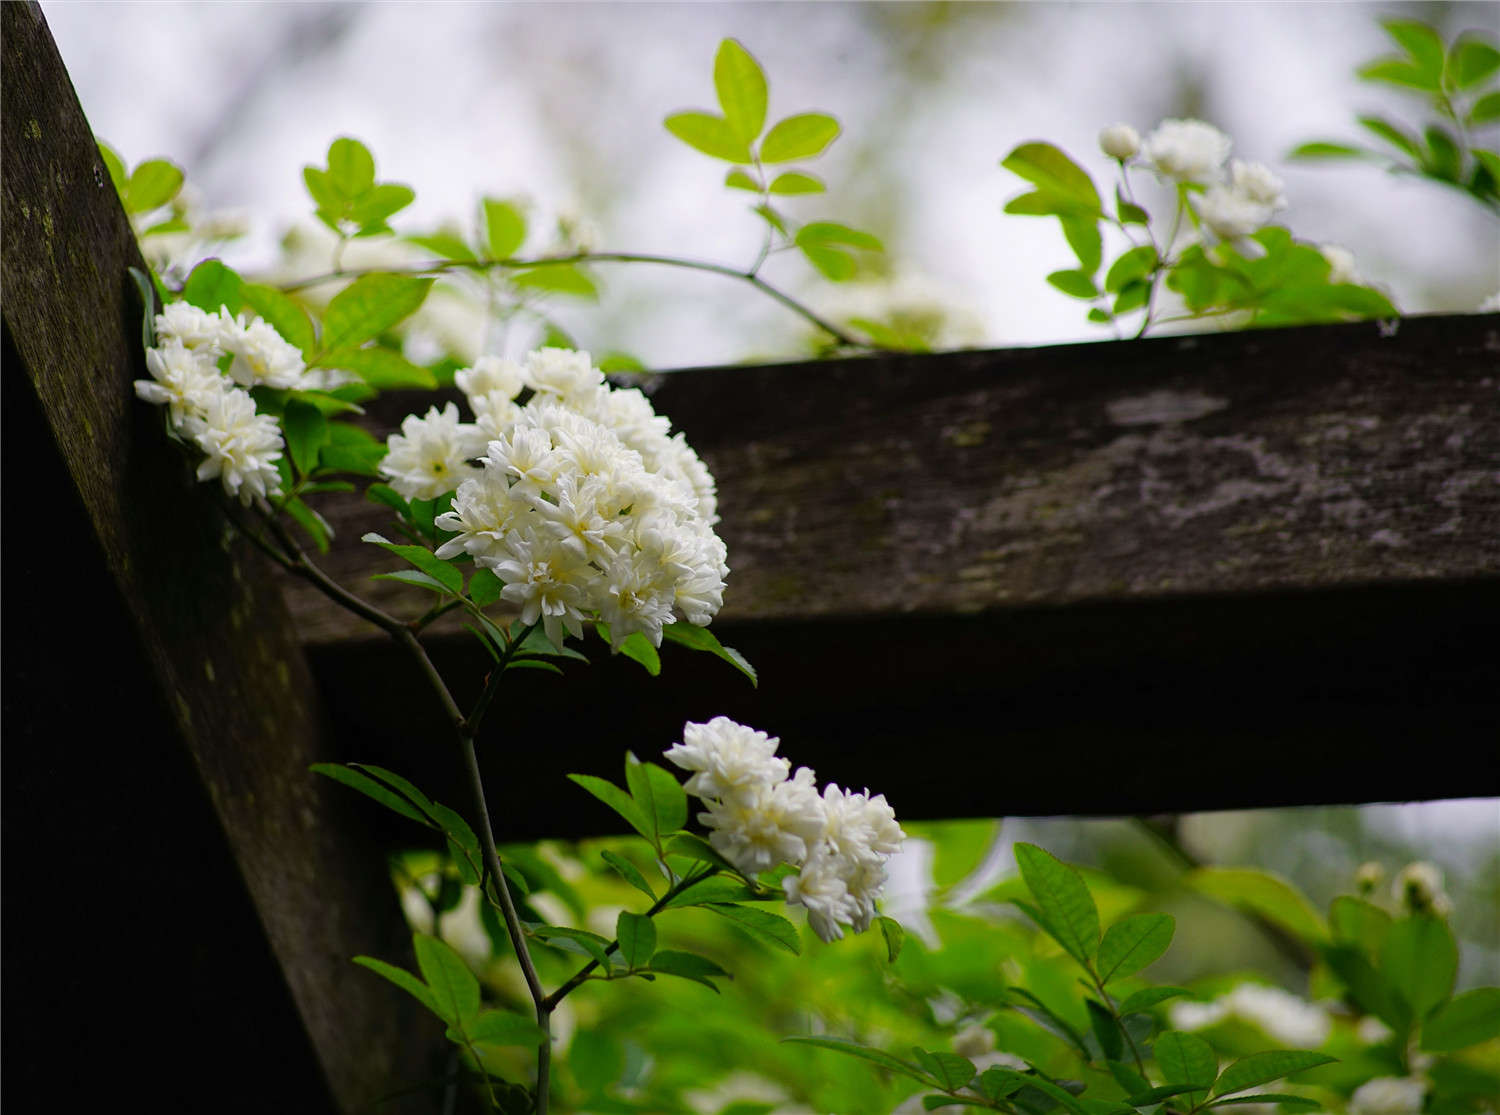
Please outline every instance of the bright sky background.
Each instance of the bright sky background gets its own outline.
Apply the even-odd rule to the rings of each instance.
[[[1284,165],[1282,155],[1305,139],[1355,137],[1354,114],[1374,110],[1415,121],[1416,105],[1356,82],[1353,68],[1386,48],[1377,17],[1416,14],[1439,21],[1448,35],[1467,27],[1500,32],[1500,4],[1126,3],[936,4],[878,3],[97,3],[50,0],[42,6],[94,128],[132,163],[157,154],[181,163],[209,206],[248,210],[260,234],[229,261],[264,260],[282,230],[311,213],[299,175],[341,133],[361,137],[375,153],[380,177],[413,185],[418,202],[396,220],[401,230],[425,230],[444,220],[469,221],[481,194],[531,198],[539,218],[568,209],[596,222],[605,248],[667,252],[744,265],[756,254],[761,227],[740,193],[721,188],[724,166],[679,144],[659,124],[669,111],[713,105],[712,56],[721,37],[736,36],[771,76],[771,118],[816,107],[840,118],[845,134],[815,166],[831,192],[787,204],[795,217],[840,219],[884,236],[898,275],[957,309],[970,342],[992,346],[1108,338],[1084,320],[1084,307],[1047,287],[1045,273],[1072,262],[1054,221],[1006,216],[1000,208],[1022,185],[996,164],[1016,143],[1041,137],[1057,143],[1105,180],[1094,137],[1102,126],[1124,119],[1144,133],[1165,115],[1201,115],[1233,136],[1236,155],[1271,163],[1285,179],[1292,207],[1282,216],[1298,236],[1352,248],[1362,271],[1409,312],[1471,310],[1500,285],[1500,228],[1458,192],[1351,164]],[[587,348],[632,350],[656,368],[795,354],[801,324],[783,310],[725,279],[630,266],[601,267],[605,305],[563,315]],[[826,307],[847,300],[798,258],[773,258],[766,275]]]

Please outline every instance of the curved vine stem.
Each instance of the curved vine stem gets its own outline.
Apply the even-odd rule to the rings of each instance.
[[[762,279],[757,272],[760,261],[748,271],[723,264],[651,253],[615,252],[579,252],[569,255],[528,258],[457,260],[434,260],[402,267],[336,269],[332,271],[277,285],[279,290],[290,293],[339,279],[354,278],[377,273],[424,275],[461,271],[487,271],[495,269],[520,269],[548,265],[583,263],[644,263],[715,274],[746,283],[833,337],[838,343],[847,347],[880,350],[885,348],[871,340],[861,340],[779,288]]]

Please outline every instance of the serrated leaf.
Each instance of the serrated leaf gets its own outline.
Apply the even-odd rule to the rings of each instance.
[[[182,291],[182,298],[193,306],[211,313],[217,313],[222,306],[232,314],[238,313],[241,303],[240,290],[242,283],[239,275],[216,259],[208,259],[199,263],[188,276]]]
[[[373,157],[363,143],[351,137],[341,137],[332,141],[327,154],[328,183],[343,200],[353,200],[374,186],[375,170]]]
[[[1144,1011],[1155,1005],[1173,998],[1192,994],[1188,989],[1177,987],[1152,987],[1137,991],[1129,995],[1119,1006],[1119,1013],[1123,1016],[1127,1014]]]
[[[1445,921],[1435,917],[1418,915],[1395,920],[1390,927],[1380,954],[1380,970],[1418,1021],[1451,996],[1456,974],[1458,959],[1457,945]]]
[[[609,850],[603,850],[601,854],[602,859],[629,883],[654,901],[657,895],[642,873],[631,863],[623,857]]]
[[[170,162],[162,159],[152,159],[141,162],[131,173],[124,192],[124,204],[128,213],[148,212],[169,203],[181,190],[184,178],[182,170]]]
[[[635,801],[623,790],[604,779],[589,775],[571,774],[567,777],[583,788],[619,814],[637,833],[650,840],[650,824]]]
[[[725,187],[744,190],[755,193],[759,193],[761,188],[754,178],[749,175],[745,170],[739,167],[734,167],[726,174]]]
[[[418,964],[423,979],[430,990],[439,1015],[451,1025],[461,1026],[478,1014],[480,1007],[480,988],[477,980],[465,962],[453,948],[437,938],[423,934],[415,934],[413,940]]]
[[[803,195],[826,192],[826,186],[818,177],[801,172],[792,171],[781,174],[771,181],[768,187],[770,193],[780,195]]]
[[[511,1012],[488,1008],[466,1027],[466,1034],[473,1043],[503,1046],[536,1046],[549,1039],[546,1032],[533,1020]]]
[[[706,903],[700,907],[709,910],[729,920],[753,938],[775,946],[796,955],[800,954],[800,937],[794,924],[784,917],[770,911],[733,903]]]
[[[760,160],[764,163],[778,163],[814,157],[822,153],[840,135],[840,127],[836,119],[823,113],[811,112],[786,117],[771,128],[760,144]]]
[[[725,118],[700,111],[689,111],[673,114],[665,119],[664,126],[675,136],[695,149],[711,157],[738,164],[750,163],[752,159],[747,141],[741,137]]]
[[[1048,922],[1049,931],[1066,950],[1088,968],[1091,964],[1098,949],[1100,932],[1097,909],[1085,883],[1076,871],[1039,847],[1028,843],[1017,843],[1015,847],[1015,857],[1022,875]]]
[[[397,813],[429,828],[437,828],[433,821],[403,797],[361,771],[337,764],[318,763],[310,766],[310,770],[356,790]]]
[[[1037,186],[1039,193],[1056,198],[1063,208],[1054,212],[1096,217],[1102,215],[1101,203],[1091,178],[1060,149],[1049,143],[1031,142],[1017,146],[1001,163],[1003,167]]]
[[[1153,1050],[1159,1068],[1168,1083],[1190,1085],[1194,1091],[1187,1093],[1191,1106],[1201,1103],[1218,1074],[1217,1058],[1211,1046],[1204,1040],[1192,1034],[1168,1030],[1157,1038]]]
[[[467,588],[467,594],[477,607],[484,608],[496,602],[500,597],[503,590],[503,583],[491,571],[479,567],[470,576]]]
[[[482,202],[485,244],[492,259],[508,259],[518,251],[524,242],[527,229],[525,217],[519,208],[510,201],[486,197]]]
[[[714,81],[718,102],[725,119],[738,138],[748,143],[757,138],[764,127],[767,107],[767,83],[761,67],[743,46],[734,39],[726,39],[721,42],[715,57]]]
[[[886,946],[887,957],[888,963],[895,963],[898,958],[904,944],[905,936],[904,928],[893,918],[882,916],[876,919]]]
[[[656,928],[650,917],[622,910],[617,919],[616,933],[620,954],[630,969],[645,966],[656,949]]]
[[[783,1044],[801,1044],[834,1051],[870,1062],[915,1080],[931,1087],[935,1082],[915,1065],[878,1049],[862,1045],[849,1039],[819,1035],[800,1035],[781,1038]]]
[[[1090,274],[1080,270],[1058,270],[1047,275],[1046,281],[1060,291],[1072,297],[1086,299],[1097,297],[1098,291]]]
[[[324,314],[322,348],[326,352],[356,347],[401,322],[420,307],[432,285],[433,279],[382,272],[363,276],[357,279],[331,300]]]
[[[1238,1060],[1220,1074],[1212,1090],[1213,1096],[1225,1096],[1285,1077],[1302,1070],[1334,1062],[1336,1058],[1320,1053],[1303,1050],[1278,1050],[1256,1053]]]
[[[652,957],[649,971],[680,977],[701,983],[717,993],[718,987],[712,982],[713,978],[733,979],[732,975],[711,960],[696,954],[674,950],[659,950]]]
[[[1252,869],[1206,867],[1195,870],[1184,877],[1184,883],[1191,888],[1210,897],[1254,912],[1288,930],[1302,940],[1317,943],[1327,940],[1327,931],[1321,918],[1305,897],[1287,881],[1271,873]]]
[[[1105,933],[1099,947],[1097,966],[1100,979],[1103,983],[1135,973],[1159,958],[1170,944],[1175,930],[1175,919],[1170,915],[1157,913],[1136,915],[1125,918],[1110,927]]]
[[[461,595],[463,587],[463,573],[448,562],[438,558],[426,547],[392,543],[377,533],[369,532],[362,536],[362,541],[375,544],[407,561],[435,581],[445,590],[454,595]]]
[[[663,640],[697,651],[710,653],[733,666],[747,677],[754,686],[758,684],[757,671],[736,649],[723,646],[709,628],[682,621],[663,626]]]
[[[352,962],[376,973],[409,993],[434,1014],[440,1017],[445,1017],[440,1009],[431,989],[410,972],[370,956],[355,956]]]
[[[1463,993],[1435,1009],[1422,1024],[1421,1049],[1433,1052],[1453,1052],[1500,1036],[1500,987],[1481,987]]]

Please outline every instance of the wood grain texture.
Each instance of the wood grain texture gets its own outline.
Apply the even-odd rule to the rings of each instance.
[[[106,670],[116,654],[143,658],[178,743],[197,770],[185,801],[136,785],[141,808],[207,819],[221,831],[179,833],[185,843],[227,841],[276,966],[259,968],[252,958],[206,954],[198,979],[223,982],[223,1010],[277,1016],[283,999],[294,1001],[305,1034],[268,1035],[268,1041],[311,1043],[332,1099],[305,1098],[310,1110],[331,1102],[344,1111],[363,1110],[395,1085],[427,1074],[433,1032],[404,995],[349,962],[358,952],[405,960],[411,947],[380,853],[363,843],[340,790],[308,773],[309,763],[331,757],[318,696],[270,570],[229,531],[222,513],[163,435],[160,412],[136,401],[130,381],[144,375],[140,307],[126,268],[144,264],[37,4],[3,4],[3,305],[7,379],[22,377],[46,423],[6,449],[8,483],[32,453],[60,455],[98,550],[90,578],[51,591],[117,593],[134,627],[132,645],[91,646],[87,628],[78,631],[79,659],[52,669],[77,668],[77,700],[90,701],[90,669]],[[162,933],[193,924],[195,883],[161,863]],[[275,1055],[221,1068],[227,1094],[215,1109],[237,1110],[233,1076],[250,1067],[262,1074],[244,1097],[274,1082],[280,1065]],[[47,545],[48,523],[12,524],[6,547]],[[99,847],[97,871],[117,871],[116,848]],[[7,582],[8,605],[42,590]],[[52,1040],[75,1064],[78,1051],[62,1031]],[[100,945],[128,958],[130,941],[112,938]],[[169,1018],[173,1002],[165,986],[157,1014]],[[149,748],[177,746],[151,738]]]

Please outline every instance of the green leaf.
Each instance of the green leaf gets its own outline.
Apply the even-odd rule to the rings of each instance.
[[[1452,1052],[1500,1036],[1500,987],[1481,987],[1463,993],[1435,1009],[1422,1024],[1421,1049],[1434,1052]]]
[[[1090,967],[1098,948],[1100,932],[1098,912],[1086,885],[1076,871],[1037,846],[1019,842],[1015,847],[1015,857],[1023,877],[1049,924],[1051,933],[1066,950],[1086,967]]]
[[[1171,942],[1175,929],[1175,919],[1170,915],[1157,913],[1130,916],[1114,924],[1105,932],[1098,951],[1098,973],[1103,983],[1132,974],[1148,966],[1163,954]]]
[[[1457,945],[1445,921],[1435,917],[1418,915],[1395,920],[1390,927],[1380,955],[1380,970],[1418,1021],[1451,996],[1456,974],[1458,959]]]
[[[1092,1056],[1082,1036],[1068,1021],[1057,1014],[1039,998],[1026,989],[1016,986],[1009,986],[1006,990],[1009,997],[1024,1000],[1029,1006],[1020,1006],[1012,1002],[1008,1005],[1072,1045],[1086,1061]]]
[[[290,498],[281,506],[313,541],[319,553],[327,553],[330,547],[332,532],[332,528],[320,514],[299,498]]]
[[[700,111],[689,111],[673,114],[665,119],[664,124],[669,132],[701,153],[736,164],[750,163],[752,159],[748,143],[725,118]]]
[[[485,197],[482,202],[482,211],[486,246],[492,259],[508,259],[518,251],[524,242],[527,230],[525,217],[519,208],[510,201]]]
[[[289,399],[281,420],[288,450],[299,473],[305,476],[317,467],[319,452],[328,439],[327,421],[317,407],[296,399]]]
[[[1128,1098],[1130,1106],[1141,1107],[1152,1105],[1168,1098],[1197,1090],[1192,1084],[1176,1084],[1149,1088],[1137,1093],[1132,1093]]]
[[[1335,945],[1323,949],[1324,958],[1330,968],[1346,986],[1355,1002],[1366,1011],[1377,1016],[1398,1033],[1404,1033],[1411,1022],[1410,1011],[1397,995],[1389,980],[1375,968],[1357,947],[1346,945]]]
[[[409,518],[411,513],[407,500],[394,490],[384,483],[378,483],[370,486],[366,491],[366,497],[369,501],[382,504],[390,508],[403,518]]]
[[[1403,131],[1400,127],[1383,118],[1370,115],[1356,117],[1358,123],[1367,130],[1418,162],[1422,161],[1423,153],[1421,145],[1416,138]]]
[[[458,953],[440,939],[420,933],[414,935],[413,942],[420,971],[432,994],[439,1015],[451,1025],[462,1026],[478,1014],[480,1007],[480,990],[478,981]]]
[[[656,928],[650,917],[625,911],[618,914],[616,932],[620,954],[630,969],[646,966],[656,948]]]
[[[357,770],[338,764],[317,763],[310,766],[310,770],[345,785],[362,793],[397,813],[429,828],[437,828],[436,824],[408,801],[379,782]]]
[[[773,126],[760,145],[760,160],[764,163],[779,163],[814,157],[822,153],[840,135],[840,127],[836,119],[825,114],[813,112],[793,115],[783,119]]]
[[[826,186],[818,177],[804,173],[794,171],[780,174],[770,182],[768,189],[770,193],[781,195],[802,195],[826,192]]]
[[[1440,79],[1445,64],[1445,49],[1441,38],[1433,28],[1419,21],[1392,19],[1380,21],[1383,28],[1407,54],[1418,68],[1436,79]]]
[[[480,608],[487,607],[499,599],[503,590],[503,583],[490,571],[480,567],[471,574],[467,588],[467,593],[472,601]]]
[[[733,666],[747,677],[754,686],[758,682],[756,670],[738,651],[721,645],[716,637],[708,628],[682,621],[663,626],[663,640],[694,650],[711,653]]]
[[[1274,1104],[1299,1110],[1310,1111],[1320,1109],[1323,1105],[1321,1101],[1305,1096],[1280,1093],[1258,1093],[1249,1095],[1218,1099],[1206,1104],[1204,1108],[1214,1108],[1242,1104]]]
[[[385,768],[371,764],[359,763],[351,763],[347,765],[384,782],[402,794],[428,817],[434,827],[441,828],[436,818],[435,805],[426,795],[407,779]]]
[[[143,346],[147,349],[155,347],[155,331],[154,322],[157,300],[151,277],[139,268],[129,267],[127,270],[136,286],[141,299],[142,315],[142,336]]]
[[[352,962],[376,973],[409,993],[434,1014],[445,1018],[431,989],[409,972],[372,957],[366,956],[355,956]]]
[[[604,861],[633,886],[654,901],[656,897],[655,892],[640,871],[631,863],[623,857],[612,851],[605,850],[600,853]]]
[[[400,570],[395,572],[373,575],[370,579],[390,581],[428,590],[433,591],[441,595],[451,595],[450,591],[445,585],[424,573],[410,570]]]
[[[1091,178],[1060,149],[1048,143],[1032,142],[1017,146],[1001,163],[1003,167],[1037,186],[1037,192],[1054,200],[1057,215],[1102,216],[1102,206]]]
[[[923,1110],[931,1111],[947,1107],[962,1106],[993,1110],[990,1104],[984,1101],[957,1095],[930,1095],[922,1097]]]
[[[1443,128],[1437,125],[1429,125],[1424,133],[1430,155],[1426,162],[1429,173],[1447,181],[1458,182],[1461,176],[1462,160],[1461,150],[1453,136]]]
[[[903,947],[905,936],[904,928],[893,918],[882,916],[876,919],[886,946],[888,963],[895,963]]]
[[[607,970],[611,967],[607,950],[610,942],[598,934],[588,931],[558,926],[539,925],[528,927],[528,933],[550,944],[587,955],[594,959]]]
[[[597,301],[598,288],[591,278],[575,264],[546,264],[530,268],[510,272],[508,277],[512,285],[525,289],[561,294]]]
[[[586,790],[616,812],[638,833],[647,839],[651,839],[650,824],[637,803],[623,790],[604,779],[589,775],[571,774],[567,777]]]
[[[1157,265],[1158,257],[1155,248],[1149,244],[1128,249],[1111,266],[1105,277],[1104,289],[1112,293],[1118,293],[1131,283],[1146,279]]]
[[[988,1080],[987,1087],[996,1090],[1014,1085],[1018,1086],[1013,1091],[1025,1088],[1033,1088],[1044,1093],[1077,1115],[1088,1115],[1084,1108],[1071,1093],[1039,1075],[1025,1073],[995,1065],[981,1075],[981,1081]]]
[[[1329,920],[1333,938],[1338,941],[1347,941],[1360,947],[1369,958],[1378,956],[1392,920],[1390,914],[1368,902],[1351,896],[1337,896],[1330,905]]]
[[[828,279],[837,282],[847,281],[855,275],[857,267],[853,257],[841,250],[828,248],[819,244],[807,243],[799,243],[798,247],[811,264]]]
[[[779,214],[767,204],[760,204],[753,207],[752,211],[762,218],[770,227],[784,237],[789,236],[787,226]]]
[[[661,668],[659,654],[656,648],[643,632],[633,632],[614,649],[623,656],[641,665],[651,677],[659,676]]]
[[[1211,1093],[1215,1096],[1224,1096],[1276,1080],[1306,1069],[1334,1062],[1336,1058],[1316,1052],[1301,1050],[1258,1052],[1237,1061],[1219,1075]]]
[[[390,273],[375,273],[358,278],[331,300],[324,315],[322,345],[325,352],[355,347],[399,323],[421,306],[434,280]]]
[[[1134,1069],[1116,1060],[1107,1060],[1107,1066],[1111,1074],[1127,1096],[1135,1095],[1149,1090],[1151,1086],[1148,1080]]]
[[[1047,275],[1047,282],[1062,292],[1072,297],[1084,299],[1091,299],[1097,296],[1098,292],[1090,273],[1080,270],[1058,270]]]
[[[966,1086],[974,1078],[975,1068],[972,1062],[960,1055],[944,1051],[929,1051],[913,1046],[913,1052],[917,1065],[934,1078],[938,1086],[950,1091]]]
[[[713,961],[696,954],[673,950],[659,950],[652,956],[650,971],[679,977],[701,983],[717,993],[718,989],[711,979],[720,978],[733,979],[731,975]]]
[[[761,67],[742,45],[734,39],[726,39],[721,42],[715,58],[714,81],[718,102],[728,124],[737,137],[748,143],[758,137],[765,124],[767,104],[767,83]]]
[[[1097,220],[1081,217],[1063,217],[1060,221],[1066,240],[1080,263],[1080,270],[1090,275],[1097,271],[1102,261],[1102,238]]]
[[[430,370],[413,363],[396,351],[376,346],[363,348],[349,347],[323,353],[316,361],[316,366],[343,370],[357,375],[368,386],[377,390],[423,389],[436,390],[438,382]]]
[[[1149,224],[1149,216],[1143,208],[1126,198],[1121,188],[1116,186],[1116,200],[1119,219],[1122,224],[1139,224],[1144,226]]]
[[[1119,1013],[1123,1016],[1127,1014],[1144,1011],[1166,1000],[1192,994],[1186,988],[1161,986],[1142,989],[1131,994],[1119,1005]]]
[[[1440,79],[1407,61],[1393,58],[1383,58],[1361,67],[1356,71],[1358,76],[1367,81],[1377,82],[1434,93],[1438,91]]]
[[[423,248],[446,260],[473,262],[477,258],[471,248],[458,236],[447,232],[440,231],[435,233],[420,235],[409,235],[402,238],[407,242]]]
[[[867,1061],[915,1080],[931,1087],[935,1082],[915,1065],[878,1049],[866,1046],[849,1039],[818,1035],[782,1037],[782,1043],[807,1045],[830,1050]]]
[[[181,190],[184,178],[182,170],[166,160],[152,159],[141,162],[131,173],[124,194],[124,205],[128,213],[139,213],[148,212],[169,203]]]
[[[1291,150],[1287,157],[1291,159],[1361,158],[1368,157],[1369,152],[1357,147],[1345,144],[1323,141],[1316,141],[1301,144]]]
[[[670,773],[653,763],[642,763],[631,753],[626,754],[626,778],[632,796],[651,829],[650,841],[658,845],[661,838],[682,828],[686,823],[688,811],[686,795],[681,786]]]
[[[1468,122],[1473,125],[1485,124],[1500,119],[1500,90],[1485,95],[1478,99],[1470,110],[1468,116]]]
[[[732,872],[737,870],[730,862],[721,855],[703,838],[691,833],[679,833],[670,839],[664,849],[666,854],[681,856],[687,859],[710,864],[722,870]]]
[[[360,235],[390,232],[386,222],[390,216],[411,204],[415,198],[415,193],[409,186],[393,183],[382,183],[374,187],[349,204],[348,217],[361,226]]]
[[[238,274],[216,259],[207,259],[198,264],[189,275],[182,290],[182,298],[194,306],[209,313],[215,313],[223,306],[233,315],[239,311],[241,303],[241,280]]]
[[[1116,297],[1112,307],[1112,314],[1117,315],[1122,315],[1144,306],[1148,300],[1151,287],[1148,282],[1138,280],[1127,283]]]
[[[753,938],[775,946],[796,955],[800,954],[800,937],[794,924],[783,916],[769,911],[733,903],[704,903],[701,908],[709,910],[731,921]]]
[[[1154,1056],[1163,1075],[1168,1083],[1192,1085],[1194,1092],[1187,1093],[1191,1106],[1197,1106],[1205,1099],[1206,1090],[1213,1084],[1218,1073],[1217,1058],[1211,1046],[1204,1040],[1192,1034],[1170,1031],[1159,1036],[1154,1046]]]
[[[1318,943],[1327,940],[1327,931],[1319,915],[1306,898],[1287,881],[1271,873],[1250,869],[1204,867],[1189,873],[1183,880],[1190,888],[1217,900],[1249,910],[1279,925],[1304,941]]]
[[[800,247],[812,244],[821,246],[829,244],[844,245],[857,249],[878,252],[884,250],[882,242],[872,234],[833,222],[820,221],[810,223],[801,227],[796,234],[795,241]]]
[[[683,908],[701,905],[734,903],[757,898],[756,893],[736,880],[727,877],[713,876],[689,885],[665,903],[663,908]]]
[[[519,648],[519,653],[543,657],[555,657],[586,662],[590,661],[586,655],[566,646],[555,647],[547,637],[543,628],[535,627],[522,641]]]
[[[128,175],[122,158],[111,146],[102,140],[96,140],[97,147],[116,192],[121,196],[122,204],[128,185]]]
[[[519,1046],[534,1047],[549,1039],[546,1032],[533,1020],[511,1012],[495,1009],[486,1009],[466,1029],[467,1036],[473,1043],[501,1046]]]
[[[1123,1051],[1123,1039],[1120,1028],[1108,1009],[1091,997],[1086,997],[1084,1001],[1089,1018],[1092,1031],[1105,1058],[1111,1060],[1119,1058]]]
[[[1493,45],[1477,38],[1460,35],[1451,46],[1447,58],[1447,71],[1454,85],[1458,88],[1463,89],[1480,83],[1500,69],[1500,51]]]
[[[369,532],[362,536],[362,541],[375,544],[405,560],[434,580],[452,595],[461,595],[463,588],[463,573],[448,562],[438,558],[425,547],[392,543],[377,533]]]
[[[339,137],[330,145],[327,155],[328,176],[330,184],[344,199],[354,199],[374,186],[375,170],[373,158],[367,148],[358,140],[348,137]]]
[[[759,193],[761,188],[755,179],[742,168],[736,166],[728,172],[725,179],[725,187],[744,190],[755,193]]]
[[[243,283],[239,289],[243,303],[271,325],[283,338],[307,355],[316,348],[316,340],[312,323],[304,309],[290,297],[273,287],[255,283]]]

